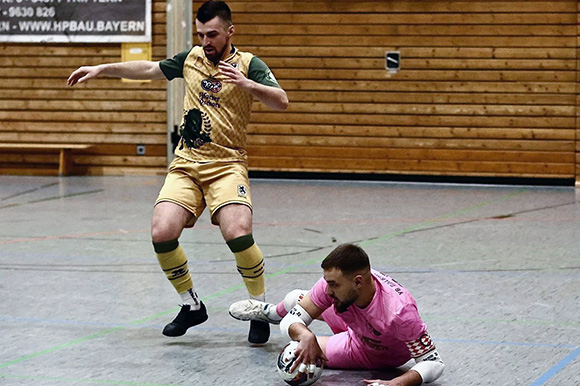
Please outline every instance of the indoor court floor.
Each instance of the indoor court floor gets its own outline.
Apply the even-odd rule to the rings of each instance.
[[[489,385],[494,386],[580,386],[580,202],[573,187],[472,185],[345,181],[252,179],[254,214],[254,236],[266,259],[267,300],[275,303],[294,288],[309,289],[321,275],[320,262],[337,244],[355,242],[367,251],[375,268],[386,272],[410,290],[446,364],[445,374],[432,385],[447,386]],[[227,310],[231,303],[248,297],[230,252],[205,212],[194,229],[185,231],[180,240],[190,261],[195,287],[208,308],[209,320],[178,338],[165,338],[160,331],[176,315],[180,299],[159,268],[150,241],[149,229],[152,206],[164,176],[126,177],[48,177],[0,176],[0,385],[120,385],[159,386],[182,385],[284,385],[275,372],[275,358],[286,342],[275,325],[268,345],[252,348],[247,342],[248,323],[231,319]],[[364,385],[362,378],[392,377],[393,371],[345,371],[325,369],[316,386]],[[314,322],[311,329],[320,334],[331,333],[321,322]]]

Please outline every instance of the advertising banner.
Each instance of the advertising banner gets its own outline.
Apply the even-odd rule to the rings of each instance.
[[[133,42],[151,42],[151,0],[0,0],[0,42],[39,43],[37,42],[73,43],[92,42],[96,43]]]

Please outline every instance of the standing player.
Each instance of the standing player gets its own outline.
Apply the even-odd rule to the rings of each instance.
[[[391,380],[364,380],[369,383],[397,386],[413,386],[434,381],[443,373],[444,365],[428,332],[419,315],[415,300],[407,290],[388,276],[371,268],[367,254],[360,247],[350,244],[344,244],[332,251],[322,262],[323,276],[309,291],[293,290],[277,305],[250,300],[233,303],[229,312],[234,318],[242,320],[261,320],[280,325],[281,332],[290,338],[300,342],[296,351],[298,357],[291,371],[297,367],[302,372],[313,371],[317,358],[322,359],[329,368],[348,369],[381,369],[401,366],[413,359],[415,363],[410,370]],[[321,317],[329,326],[335,335],[316,337],[307,326],[314,320]]]
[[[183,230],[193,226],[208,205],[213,225],[218,225],[227,244],[235,257],[238,270],[242,276],[251,298],[265,301],[264,265],[263,256],[252,236],[252,207],[247,166],[246,141],[246,130],[254,97],[274,110],[287,109],[288,101],[285,91],[281,88],[265,63],[253,54],[240,51],[230,43],[235,30],[228,5],[222,1],[207,1],[198,10],[196,16],[196,29],[201,45],[160,62],[137,61],[80,67],[67,78],[70,86],[101,76],[137,79],[173,79],[181,76],[185,81],[184,115],[180,132],[182,137],[164,184],[155,203],[152,221],[152,241],[160,266],[181,297],[183,304],[177,317],[163,329],[165,336],[182,336],[188,328],[204,322],[209,317],[194,288],[189,269],[196,270],[193,263],[189,268],[185,253],[177,241]],[[249,343],[264,344],[269,338],[269,323],[254,321],[250,323]]]

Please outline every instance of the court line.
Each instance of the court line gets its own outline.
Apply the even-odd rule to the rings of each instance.
[[[437,316],[423,315],[422,318],[425,321],[456,323],[483,323],[496,324],[519,325],[542,326],[550,326],[576,329],[580,327],[580,322],[576,322],[572,321],[564,322],[553,321],[509,319],[493,318],[468,318]],[[125,328],[142,327],[145,325],[128,322],[129,323],[111,323],[71,320],[53,319],[39,318],[0,316],[0,321],[31,323],[66,324],[80,326],[113,327],[121,327]],[[244,288],[242,285],[232,290],[228,289],[216,294],[212,298],[218,297],[227,293]],[[159,316],[156,315],[142,320],[142,322],[153,320]],[[213,308],[214,312],[221,311],[227,311],[227,308]],[[164,311],[164,313],[180,310],[176,307],[169,311]],[[209,297],[205,297],[201,300],[207,301]],[[568,347],[576,347],[574,344]]]
[[[140,229],[136,230],[129,230],[131,231],[123,230],[103,232],[88,233],[74,234],[69,234],[54,236],[46,236],[23,238],[7,240],[0,241],[0,245],[6,244],[10,244],[23,242],[42,241],[47,240],[70,239],[77,239],[85,237],[99,236],[108,235],[129,234],[138,233],[145,233],[150,231],[150,229]]]
[[[90,322],[78,321],[42,319],[32,318],[18,318],[0,317],[0,320],[24,322],[32,323],[59,324],[79,326],[107,327],[123,329],[135,328],[160,330],[164,326],[161,324],[127,324],[119,323],[119,324],[99,322]],[[571,344],[545,343],[502,341],[471,340],[465,339],[435,338],[436,342],[462,343],[471,344],[518,346],[536,347],[540,348],[544,347],[553,348],[569,348],[574,349],[578,346]],[[220,327],[205,327],[201,325],[196,327],[196,331],[223,332],[245,332],[246,328]],[[508,322],[503,320],[489,319],[488,322],[499,323]],[[270,333],[275,334],[281,334],[277,328]],[[465,319],[464,321],[468,322],[472,320]],[[473,320],[482,321],[479,318]],[[432,318],[425,318],[426,321]]]
[[[393,232],[383,236],[363,241],[363,243],[371,243],[415,231],[427,225],[444,220],[451,220],[456,216],[477,209],[487,206],[491,204],[511,198],[522,193],[530,191],[524,188],[499,197],[499,199],[487,201],[434,218],[428,219],[412,226],[405,228],[402,230]],[[0,241],[0,245],[5,244],[10,244],[24,242],[38,241],[58,239],[67,239],[99,236],[106,235],[110,235],[134,233],[142,233],[149,232],[149,229],[140,229],[136,230],[126,231],[125,230],[105,232],[87,233],[37,237],[6,240]],[[255,223],[254,227],[267,227],[272,226],[275,224],[261,223]],[[295,225],[311,225],[314,223],[308,222],[303,222],[299,223],[292,223]],[[318,222],[321,223],[336,223],[336,221]],[[207,225],[202,228],[207,229],[214,227]],[[470,219],[467,221],[476,221],[482,219]],[[349,220],[340,222],[343,223],[349,223]],[[201,228],[198,225],[197,229]]]
[[[99,189],[95,190],[89,191],[84,192],[72,193],[66,195],[62,195],[56,196],[40,199],[30,201],[23,203],[18,203],[8,204],[0,207],[0,209],[11,208],[32,204],[39,203],[56,200],[69,198],[84,195],[103,192],[105,189]]]
[[[0,373],[0,378],[19,379],[44,380],[66,382],[98,384],[112,385],[116,384],[120,385],[139,386],[176,386],[173,384],[162,384],[146,382],[146,383],[127,381],[101,380],[95,379],[62,378],[58,377],[26,376]],[[569,355],[529,386],[542,386],[550,379],[580,355],[580,346]],[[535,347],[539,346],[544,347],[556,347],[558,348],[570,346],[564,345],[533,344],[514,342],[499,342],[476,341],[445,339],[437,339],[437,341],[446,342],[473,343],[486,344],[530,346]]]
[[[119,331],[125,329],[126,327],[119,326],[119,327],[110,328],[90,335],[82,338],[77,339],[43,350],[33,353],[21,356],[13,360],[5,362],[0,364],[0,369],[2,369],[17,363],[23,362],[30,359],[48,354],[57,351],[85,342],[107,335],[113,332]]]
[[[52,183],[45,184],[38,187],[37,187],[22,191],[0,198],[0,201],[5,201],[9,199],[35,192],[44,189],[54,186],[58,185],[61,183],[59,182],[54,182]]]
[[[498,202],[510,199],[516,196],[529,191],[529,189],[518,189],[517,191],[506,194],[494,200],[487,201],[454,211],[422,222],[398,231],[392,232],[386,235],[385,235],[370,239],[361,241],[358,245],[364,246],[373,244],[380,241],[384,241],[405,234],[418,231],[424,227],[440,221],[454,218],[459,215],[467,213],[476,209],[479,209]],[[474,221],[473,219],[468,221]]]
[[[529,386],[540,386],[544,385],[547,381],[559,373],[563,369],[579,357],[580,357],[580,345],[575,350],[551,368]]]
[[[0,373],[0,378],[20,379],[37,380],[53,381],[64,382],[85,383],[94,384],[117,385],[148,386],[177,386],[174,384],[162,384],[146,382],[142,383],[143,382],[122,381],[118,380],[103,380],[93,379],[71,378],[50,377],[42,376],[26,376],[20,375],[4,374]]]
[[[510,199],[516,196],[529,191],[529,189],[518,189],[517,191],[509,193],[499,197],[498,199],[487,201],[464,208],[433,218],[421,222],[401,230],[392,232],[385,235],[354,242],[362,246],[371,245],[377,242],[388,240],[397,236],[421,230],[424,227],[443,220],[447,220],[455,218],[457,216],[501,201]],[[295,270],[301,267],[309,265],[321,261],[321,258],[313,258],[299,265],[286,268],[266,276],[267,277],[275,277]],[[334,245],[328,247],[333,247]]]
[[[504,200],[509,199],[528,191],[528,189],[518,189],[517,191],[501,196],[498,199],[487,201],[445,214],[404,229],[399,231],[392,232],[388,234],[360,242],[359,244],[363,244],[367,245],[382,241],[419,229],[424,226],[443,219],[453,218],[459,214],[463,214]],[[0,369],[31,359],[48,354],[82,343],[96,339],[101,337],[128,328],[126,327],[115,327],[98,332],[82,338],[77,339],[34,353],[25,355],[4,363],[0,363]],[[291,266],[268,275],[265,278],[272,278],[281,275],[285,273],[294,271],[306,265],[312,264],[321,260],[320,256],[308,260],[299,265]],[[129,325],[137,325],[160,317],[174,312],[179,308],[176,307],[169,310],[152,315],[129,323]],[[205,301],[233,292],[245,287],[243,283],[201,298]],[[62,236],[54,238],[64,238]]]

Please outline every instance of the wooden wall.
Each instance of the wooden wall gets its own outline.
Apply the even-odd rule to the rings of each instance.
[[[391,1],[357,2],[347,1],[263,2],[235,2],[237,42],[265,59],[288,92],[292,103],[288,113],[267,112],[260,106],[252,122],[250,139],[251,165],[258,169],[272,169],[321,171],[489,176],[575,177],[577,48],[577,1],[467,1],[463,2],[445,1]],[[384,68],[384,55],[386,50],[400,50],[403,70],[391,77]]]
[[[79,66],[121,61],[121,44],[12,44],[0,43],[0,142],[51,143],[79,143],[96,145],[87,151],[74,151],[75,174],[104,175],[162,173],[166,171],[166,81],[156,81],[149,83],[124,83],[117,79],[98,79],[72,87],[66,86],[66,78]],[[31,153],[12,151],[0,152],[0,174],[20,174],[55,175],[58,169],[58,154],[46,152]],[[153,60],[165,59],[165,1],[153,0]],[[141,144],[146,146],[145,156],[137,156],[136,146]]]
[[[256,102],[247,140],[252,170],[474,176],[569,178],[580,176],[580,130],[578,126],[578,1],[326,1],[229,0],[236,27],[235,45],[263,57],[288,93],[291,103],[287,112],[273,112]],[[81,174],[163,173],[165,162],[165,85],[163,81],[146,84],[125,84],[117,80],[99,80],[71,90],[64,85],[67,74],[79,65],[119,60],[119,45],[51,45],[46,47],[4,44],[0,46],[0,99],[0,141],[71,141],[97,144],[91,153],[76,157]],[[164,2],[154,0],[154,60],[165,57]],[[402,70],[392,76],[384,68],[385,51],[401,51]],[[135,145],[147,144],[147,156],[135,156]],[[22,161],[40,161],[39,155],[22,155]],[[39,64],[37,68],[22,67],[30,62]],[[202,2],[194,1],[194,9]]]

